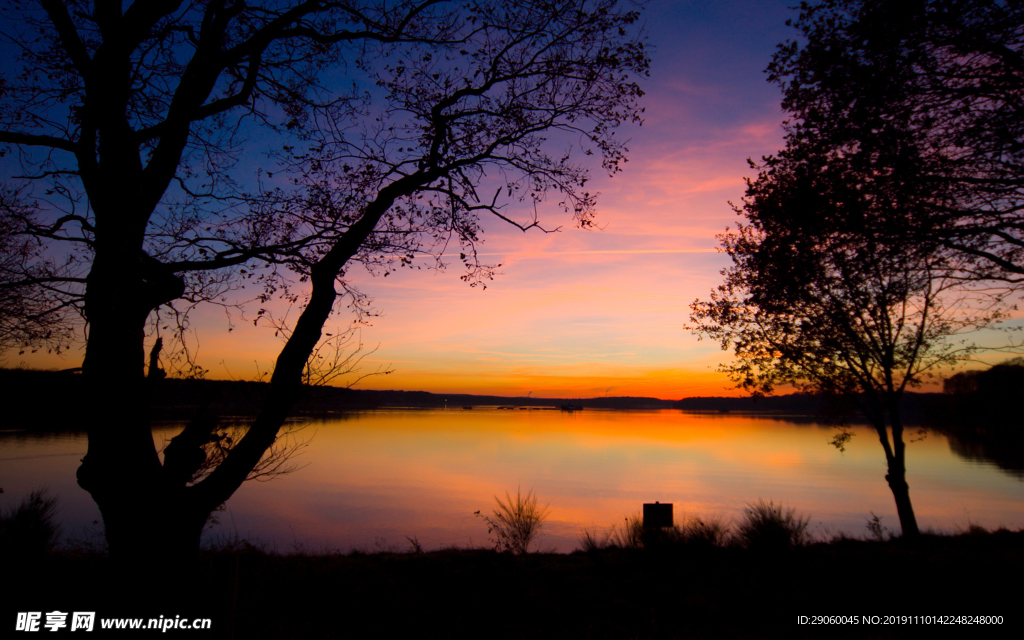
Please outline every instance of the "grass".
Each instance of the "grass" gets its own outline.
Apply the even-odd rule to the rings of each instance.
[[[601,534],[584,527],[577,536],[580,544],[580,550],[587,552],[596,552],[611,546],[611,537],[614,532],[614,528]]]
[[[519,556],[528,553],[531,543],[539,536],[544,520],[549,512],[548,506],[540,507],[537,498],[531,490],[524,496],[519,488],[514,499],[507,491],[505,502],[495,495],[497,507],[493,512],[493,517],[484,515],[479,511],[474,513],[485,521],[495,549],[499,551],[508,551]]]
[[[636,514],[612,530],[583,532],[580,545],[593,553],[497,553],[491,549],[453,548],[423,552],[414,535],[397,553],[394,545],[378,544],[369,551],[306,550],[297,544],[289,554],[235,536],[203,549],[188,583],[169,592],[177,598],[154,597],[154,590],[125,582],[107,569],[103,554],[70,553],[59,546],[42,561],[19,557],[5,566],[19,583],[2,605],[7,612],[39,610],[41,598],[105,616],[152,617],[169,614],[213,618],[216,637],[259,638],[327,638],[379,633],[384,620],[390,635],[423,638],[476,638],[485,627],[493,639],[539,637],[578,638],[820,638],[820,627],[797,625],[796,618],[808,611],[831,612],[840,601],[845,609],[867,615],[879,615],[878,581],[898,578],[901,611],[956,608],[1006,617],[1002,632],[1019,623],[1011,618],[1020,594],[1005,584],[1005,577],[1024,571],[1024,532],[987,531],[975,524],[957,535],[924,534],[920,540],[853,538],[814,541],[795,552],[760,553],[758,545],[741,544],[740,533],[753,520],[796,529],[807,542],[807,518],[772,502],[750,505],[742,523],[732,527],[718,518],[687,515],[674,527],[662,530],[654,544]],[[509,516],[547,513],[532,493],[501,498],[495,511]],[[903,637],[905,627],[875,627],[838,633],[834,637]],[[51,500],[39,492],[15,512],[28,513]],[[514,603],[496,625],[496,603]],[[153,570],[154,581],[166,579],[166,572]]]
[[[871,511],[871,517],[866,520],[866,528],[871,538],[877,541],[882,542],[893,539],[896,535],[889,529],[881,524],[882,517]]]
[[[642,516],[638,514],[626,518],[621,529],[613,528],[611,538],[612,546],[628,549],[636,549],[644,547],[644,532]]]
[[[610,548],[633,549],[649,549],[686,546],[694,548],[726,547],[730,544],[730,526],[717,517],[686,517],[681,524],[670,528],[650,529],[644,527],[642,517],[638,514],[625,518],[622,526],[613,526],[603,534],[584,528],[578,536],[581,551],[592,552]]]
[[[730,539],[730,527],[720,519],[712,516],[699,517],[693,516],[684,520],[683,524],[678,527],[681,532],[681,537],[684,542],[692,546],[707,547],[722,547],[727,545]]]
[[[739,525],[735,536],[737,543],[748,549],[760,551],[774,551],[785,550],[806,545],[810,542],[810,536],[807,530],[811,518],[797,515],[795,508],[786,509],[781,503],[779,505],[759,499],[745,508],[743,520]]]
[[[194,579],[185,586],[181,603],[153,598],[153,592],[105,572],[102,555],[87,557],[57,551],[45,562],[32,562],[11,571],[18,583],[1,605],[11,612],[40,610],[40,602],[68,603],[69,610],[96,610],[98,616],[181,615],[213,618],[216,638],[233,628],[235,638],[346,638],[366,634],[421,638],[478,638],[484,628],[489,639],[566,638],[885,638],[906,637],[905,625],[829,629],[797,623],[797,616],[813,612],[854,611],[859,615],[882,615],[893,606],[879,597],[879,581],[898,578],[897,608],[902,612],[956,609],[1006,617],[1004,625],[979,628],[983,637],[1013,636],[1020,593],[1004,580],[1024,570],[1024,532],[982,533],[978,530],[955,535],[923,535],[920,541],[849,539],[833,543],[820,542],[772,557],[734,545],[674,555],[610,547],[593,553],[512,555],[488,549],[452,549],[414,553],[404,552],[300,554],[261,550],[257,544],[206,550],[199,557]],[[166,577],[157,567],[154,578]]]
[[[603,536],[584,528],[578,536],[581,550],[591,552],[609,548],[662,550],[687,548],[692,550],[735,547],[757,551],[780,551],[805,546],[813,540],[808,530],[810,517],[798,515],[795,509],[761,499],[747,506],[742,520],[733,532],[729,523],[715,516],[687,516],[678,525],[662,528],[645,528],[642,517],[638,514],[626,518],[622,525],[613,527]]]
[[[48,495],[47,489],[39,489],[32,492],[16,507],[0,515],[0,549],[4,553],[17,553],[32,556],[42,555],[53,550],[59,537],[60,528],[55,520],[57,512],[57,499]]]

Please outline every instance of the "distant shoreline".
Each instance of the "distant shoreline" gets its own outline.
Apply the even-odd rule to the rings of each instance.
[[[676,409],[688,412],[816,416],[823,414],[824,402],[819,396],[798,393],[759,398],[745,397],[695,397],[673,400],[644,397],[554,398],[518,397],[464,394],[440,394],[422,391],[363,390],[334,387],[308,387],[291,414],[298,416],[325,415],[375,409],[463,409],[490,407],[501,409],[522,410],[531,408],[570,411],[594,409],[611,410],[653,410]],[[154,383],[151,403],[152,419],[189,419],[206,398],[218,415],[243,417],[256,415],[269,383],[257,382],[168,378]],[[44,415],[51,419],[75,420],[85,403],[79,375],[53,371],[0,369],[0,386],[8,397],[19,399],[8,411],[8,418],[28,420]],[[906,404],[913,414],[930,399],[943,394],[907,393]],[[53,397],[60,397],[62,401],[54,404]]]

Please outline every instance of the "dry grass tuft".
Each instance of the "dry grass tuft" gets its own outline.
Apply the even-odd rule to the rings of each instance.
[[[756,503],[748,504],[744,511],[744,517],[736,533],[736,540],[740,545],[753,550],[778,551],[806,545],[811,540],[807,529],[811,518],[797,515],[795,508],[785,509],[782,504],[778,505],[759,499]]]
[[[509,551],[518,555],[527,554],[532,542],[538,537],[544,520],[549,512],[549,506],[539,507],[537,498],[530,489],[524,496],[517,487],[517,494],[514,499],[506,491],[506,502],[495,496],[497,507],[493,512],[493,517],[484,515],[479,510],[474,514],[482,518],[488,526],[488,534],[492,536],[495,549],[499,551]]]

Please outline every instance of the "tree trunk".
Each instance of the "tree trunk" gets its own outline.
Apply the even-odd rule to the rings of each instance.
[[[143,373],[144,355],[144,327],[149,310],[141,308],[139,301],[143,282],[139,273],[137,252],[133,261],[130,245],[142,243],[122,236],[113,242],[98,244],[86,291],[85,310],[89,325],[89,334],[83,368],[86,397],[85,413],[89,438],[87,453],[78,471],[79,484],[91,494],[100,507],[113,555],[121,546],[117,533],[125,519],[114,514],[144,512],[146,503],[155,498],[159,479],[160,463],[151,435]]]
[[[182,295],[183,281],[142,251],[144,228],[102,227],[108,232],[103,243],[98,242],[87,285],[86,310],[90,331],[83,371],[90,400],[89,449],[78,472],[79,484],[93,496],[102,513],[112,560],[129,573],[157,561],[179,571],[198,555],[201,531],[210,513],[232,496],[274,442],[281,427],[302,389],[302,372],[338,297],[334,286],[339,273],[367,239],[398,196],[406,195],[439,176],[435,170],[410,175],[385,187],[352,226],[311,269],[312,293],[276,363],[267,396],[256,420],[222,463],[200,482],[190,487],[193,455],[201,455],[202,440],[182,439],[177,447],[167,447],[162,465],[152,438],[148,400],[150,386],[160,381],[145,379],[144,327],[151,310]]]
[[[173,572],[178,567],[192,564],[198,556],[201,533],[209,515],[193,508],[183,490],[178,490],[176,497],[169,491],[146,496],[135,496],[144,500],[138,504],[108,500],[109,508],[103,510],[104,524],[111,558],[116,564],[128,567],[142,563],[148,565],[147,572],[155,565],[165,567],[161,573]],[[117,497],[122,500],[128,497],[126,492]]]
[[[154,274],[153,260],[142,253],[142,230],[109,224],[111,218],[101,218],[105,221],[103,241],[97,241],[95,255],[86,285],[85,310],[90,329],[82,370],[87,399],[83,408],[88,434],[88,450],[78,470],[78,484],[92,495],[101,512],[110,556],[118,572],[141,579],[140,572],[151,571],[155,561],[175,569],[184,566],[182,560],[197,555],[200,533],[207,516],[189,508],[184,483],[170,481],[164,471],[152,436],[149,401],[151,387],[160,381],[145,379],[145,322],[154,307],[181,294],[180,279],[171,284],[165,274]]]
[[[918,537],[920,533],[909,495],[909,487],[906,481],[905,450],[905,443],[903,437],[903,427],[898,404],[899,396],[890,402],[889,411],[893,443],[891,455],[887,455],[888,469],[886,479],[893,493],[901,526],[903,537],[912,539]]]
[[[909,495],[909,487],[906,481],[905,452],[905,444],[902,437],[903,429],[898,405],[899,397],[882,402],[875,398],[871,391],[867,390],[869,402],[864,408],[864,415],[869,418],[875,428],[887,460],[887,474],[885,478],[893,494],[903,536],[907,538],[916,538],[920,534]],[[886,424],[886,414],[891,426],[892,440],[890,443],[889,430]]]
[[[908,538],[916,538],[920,533],[909,495],[909,487],[905,478],[905,470],[902,460],[898,462],[891,460],[886,478],[894,497],[902,531],[903,537]]]

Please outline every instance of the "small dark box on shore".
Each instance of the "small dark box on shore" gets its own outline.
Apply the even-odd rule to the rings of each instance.
[[[673,503],[643,503],[643,524],[644,528],[669,528],[673,526]]]

